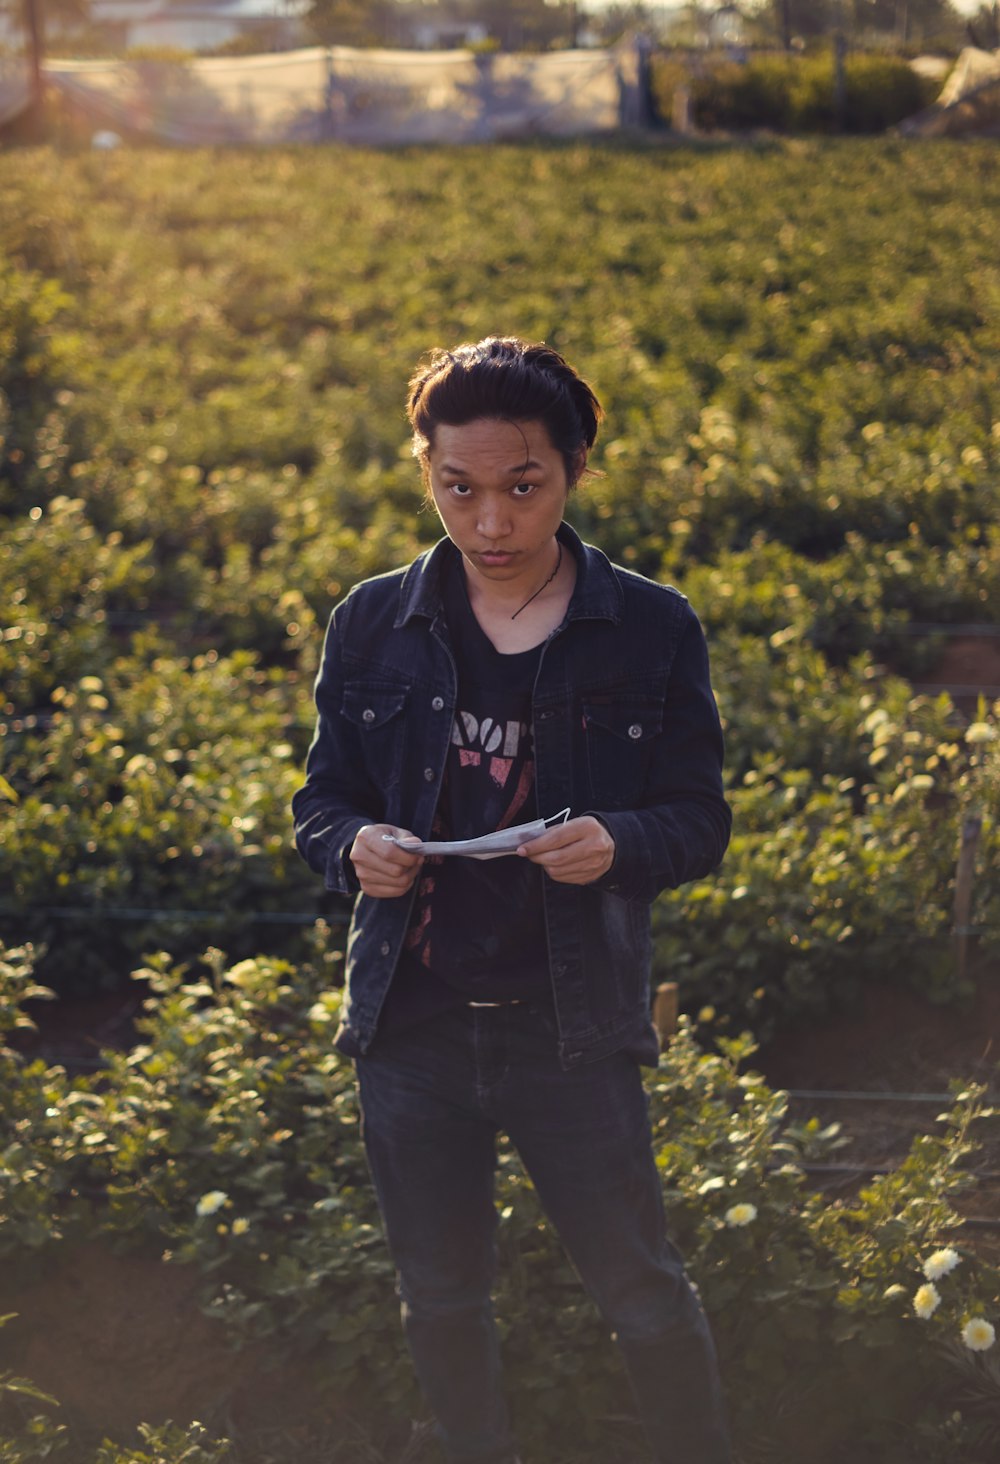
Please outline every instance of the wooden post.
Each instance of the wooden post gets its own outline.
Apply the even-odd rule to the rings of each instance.
[[[685,85],[679,85],[673,94],[671,126],[673,131],[683,136],[689,136],[693,132],[692,119],[691,94],[690,89]]]
[[[653,1009],[653,1022],[659,1038],[661,1050],[665,1050],[677,1028],[679,1004],[679,991],[678,984],[674,982],[665,982],[657,986]]]
[[[833,41],[834,57],[834,72],[833,105],[836,130],[841,133],[845,130],[847,118],[846,83],[846,65],[847,39],[839,22]]]
[[[44,49],[44,20],[40,0],[23,0],[24,12],[24,22],[26,31],[31,94],[30,111],[33,126],[40,126],[43,114],[44,95],[42,71],[42,65]]]
[[[968,964],[969,940],[974,932],[971,925],[972,903],[976,858],[983,819],[980,813],[970,813],[965,816],[962,823],[956,875],[953,936],[955,940],[957,974],[960,981],[965,979]]]

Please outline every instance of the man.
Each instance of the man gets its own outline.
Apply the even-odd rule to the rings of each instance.
[[[453,1464],[512,1464],[517,1454],[503,1393],[490,1297],[496,1220],[492,1196],[495,1135],[508,1132],[566,1249],[619,1344],[654,1458],[661,1464],[728,1464],[730,1454],[714,1352],[705,1317],[666,1232],[639,1068],[658,1060],[649,1007],[650,903],[660,890],[709,873],[724,853],[731,823],[721,786],[722,741],[701,628],[682,594],[614,566],[562,521],[569,493],[585,469],[602,412],[592,390],[556,351],[508,337],[432,354],[412,379],[408,411],[417,459],[448,537],[408,567],[357,586],[333,612],[316,689],[318,719],[304,786],[293,800],[298,848],[331,889],[358,894],[348,940],[347,989],[337,1047],[356,1060],[366,1148],[399,1281],[404,1327],[420,1383]],[[484,859],[424,847],[525,827],[511,854]]]

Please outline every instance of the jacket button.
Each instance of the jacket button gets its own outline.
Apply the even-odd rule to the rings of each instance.
[[[391,946],[389,941],[383,941],[380,947],[380,951],[383,956],[387,956],[390,954]]]
[[[439,696],[435,696],[432,700],[432,709],[436,711],[442,710],[444,706],[444,702],[443,698]]]
[[[424,777],[426,781],[430,782],[434,781],[435,774],[433,768],[427,767],[424,771]]]
[[[642,735],[642,726],[638,723],[632,723],[628,729],[628,735],[631,740],[638,740]]]
[[[367,725],[375,721],[375,713],[373,709],[368,708],[363,711],[362,718]]]

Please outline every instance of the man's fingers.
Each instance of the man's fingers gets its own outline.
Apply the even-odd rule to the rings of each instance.
[[[587,815],[546,831],[544,835],[521,846],[519,853],[538,865],[553,879],[559,882],[585,884],[597,879],[609,869],[614,861],[615,849],[614,840],[604,825],[594,817]]]
[[[363,892],[377,898],[392,898],[406,893],[413,884],[423,862],[423,855],[401,848],[393,840],[397,838],[417,839],[410,831],[392,825],[365,825],[358,833],[349,853]]]

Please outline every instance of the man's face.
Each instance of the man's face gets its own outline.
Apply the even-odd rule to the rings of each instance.
[[[544,423],[481,418],[461,426],[438,425],[427,462],[430,488],[445,531],[464,555],[469,570],[488,582],[523,585],[527,594],[551,572],[555,552],[554,537],[563,517],[569,486],[563,455],[554,448]]]

